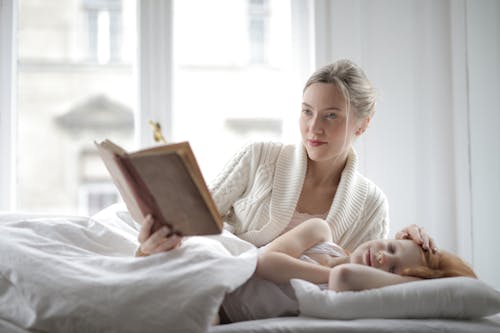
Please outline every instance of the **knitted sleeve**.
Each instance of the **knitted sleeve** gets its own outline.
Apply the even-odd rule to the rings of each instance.
[[[383,239],[388,238],[390,221],[389,216],[389,208],[388,201],[384,193],[377,186],[373,186],[369,194],[370,199],[367,203],[363,220],[366,220],[366,234],[362,238],[360,243],[370,240],[377,239]]]
[[[389,208],[388,201],[383,191],[373,184],[370,184],[367,197],[361,218],[353,229],[350,238],[343,246],[350,251],[354,250],[358,246],[367,241],[377,239],[386,239],[389,233],[389,226],[390,222],[389,215]]]
[[[260,147],[255,144],[249,144],[241,150],[229,161],[218,175],[209,186],[209,188],[217,207],[219,211],[223,216],[227,215],[229,210],[235,201],[239,199],[245,192],[251,181],[251,176],[258,162],[258,152]]]

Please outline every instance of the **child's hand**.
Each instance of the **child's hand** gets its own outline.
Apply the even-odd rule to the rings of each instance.
[[[413,224],[404,228],[400,231],[396,233],[395,238],[398,239],[408,239],[412,240],[417,244],[421,246],[426,251],[430,250],[434,253],[437,252],[437,248],[435,242],[432,237],[428,235],[424,228],[418,226],[418,225]]]
[[[182,241],[182,237],[172,232],[172,230],[167,226],[163,226],[154,232],[152,232],[153,226],[156,223],[151,215],[147,215],[145,219],[141,224],[141,228],[138,237],[138,241],[140,242],[139,255],[147,255],[169,251],[180,246]]]

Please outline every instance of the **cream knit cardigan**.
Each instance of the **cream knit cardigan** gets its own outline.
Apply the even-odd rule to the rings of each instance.
[[[285,228],[291,220],[301,192],[305,177],[307,162],[307,155],[302,145],[288,145],[267,142],[250,144],[240,151],[226,166],[210,186],[210,189],[219,211],[224,216],[225,228],[241,238],[258,246],[264,245],[276,238]],[[340,182],[326,220],[330,226],[334,242],[350,251],[366,240],[387,237],[389,225],[388,204],[384,193],[372,182],[357,172],[357,155],[353,149],[349,155],[345,168],[342,173]]]

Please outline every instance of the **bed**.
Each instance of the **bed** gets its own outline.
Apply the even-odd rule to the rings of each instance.
[[[226,232],[217,236],[187,238],[179,249],[163,254],[140,258],[132,257],[137,245],[137,227],[122,205],[111,206],[92,217],[9,213],[0,213],[0,332],[259,332],[403,332],[500,332],[500,292],[479,281],[442,279],[425,281],[421,284],[356,293],[330,293],[319,290],[316,286],[300,280],[292,281],[301,309],[301,316],[254,320],[211,327],[211,320],[217,312],[225,294],[234,290],[252,276],[256,264],[257,252],[255,247]],[[441,296],[436,298],[436,290]]]
[[[473,320],[420,319],[359,319],[344,321],[346,320],[330,320],[305,317],[288,317],[267,319],[223,325],[212,328],[209,332],[224,333],[234,332],[249,333],[278,332],[301,333],[357,333],[361,332],[380,333],[398,333],[402,332],[415,333],[443,332],[456,333],[487,333],[500,332],[500,316],[496,316]]]

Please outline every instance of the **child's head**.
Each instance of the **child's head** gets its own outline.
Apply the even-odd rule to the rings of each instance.
[[[371,266],[389,272],[401,275],[413,276],[421,278],[435,278],[457,276],[477,277],[471,269],[462,259],[446,251],[440,251],[436,253],[425,251],[418,245],[410,240],[373,240],[364,243],[354,250],[350,257],[350,262]]]
[[[421,250],[423,253],[425,260],[425,265],[413,267],[408,267],[403,270],[402,275],[413,276],[425,279],[440,278],[446,277],[463,276],[477,278],[476,275],[469,265],[464,262],[461,258],[449,252],[441,250],[435,253]]]

